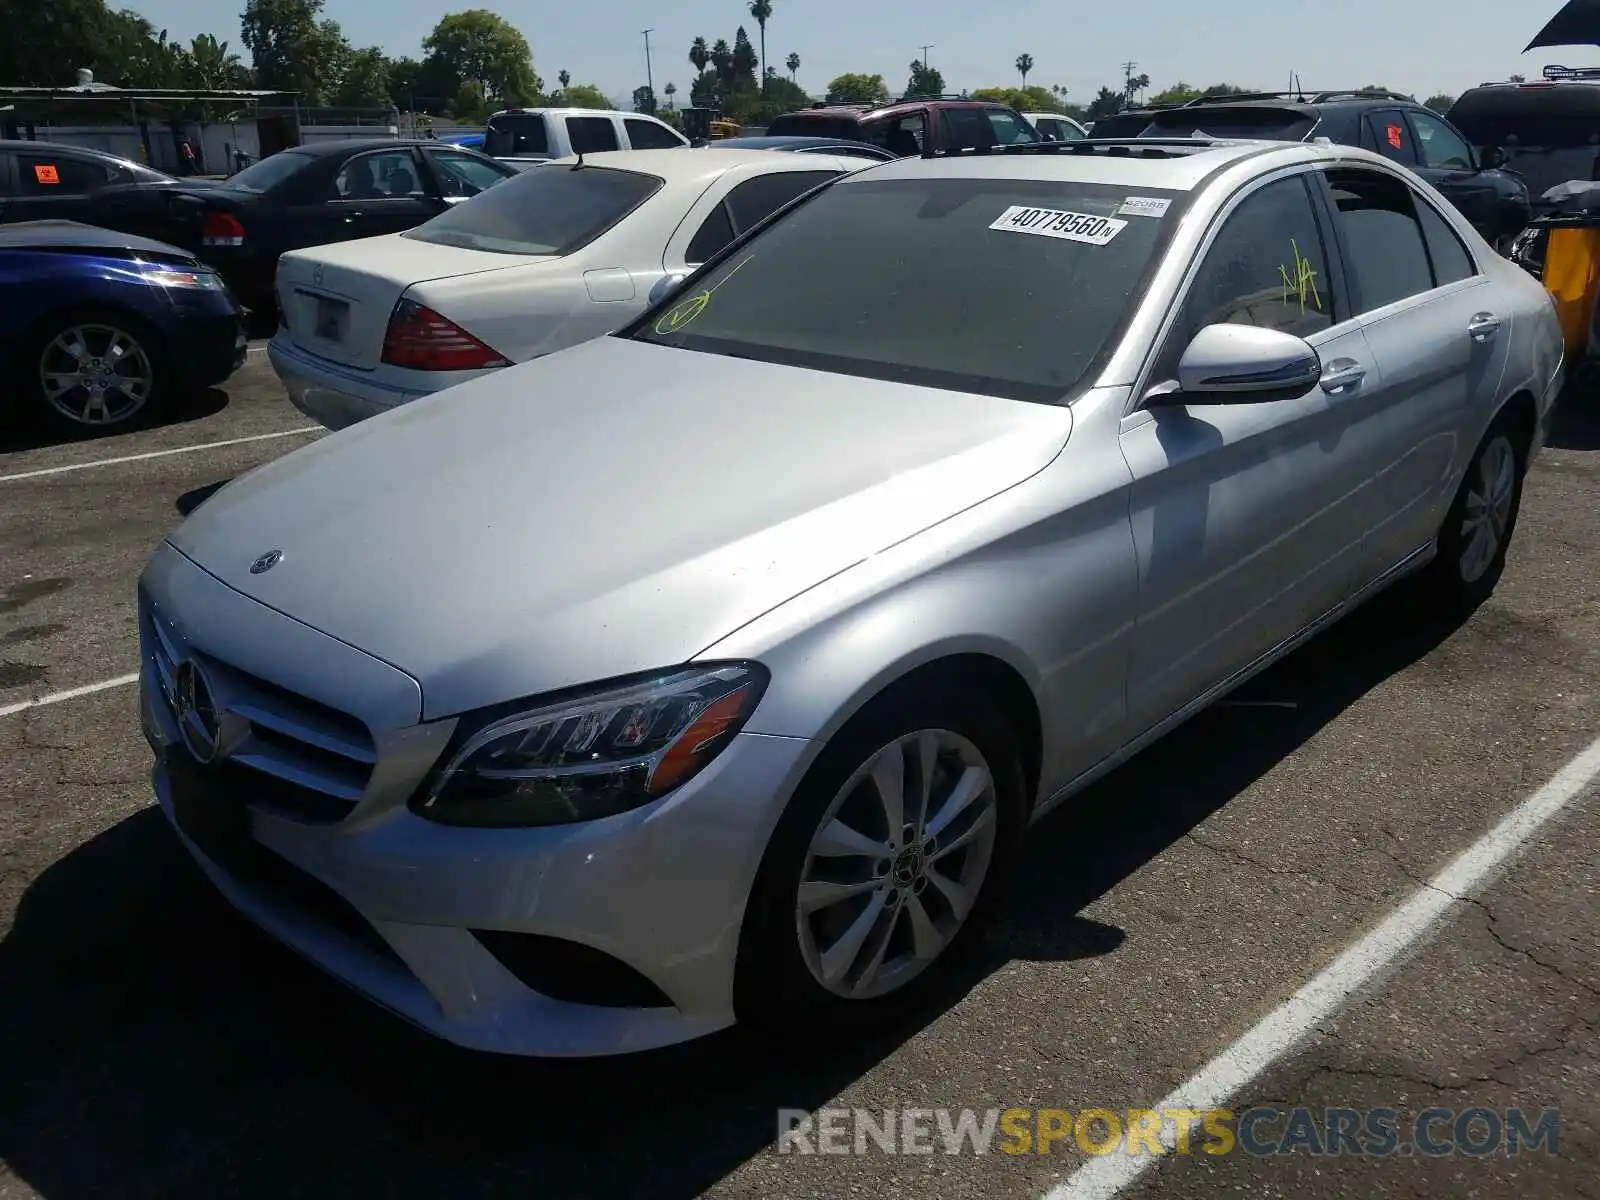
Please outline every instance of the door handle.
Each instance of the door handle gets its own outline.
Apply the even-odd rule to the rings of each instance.
[[[1487,342],[1500,329],[1502,322],[1496,315],[1488,312],[1480,312],[1471,317],[1467,326],[1467,330],[1471,338],[1477,342]]]
[[[1347,358],[1339,358],[1329,362],[1320,379],[1320,385],[1325,392],[1332,393],[1354,388],[1363,381],[1367,372],[1365,367],[1355,360]]]

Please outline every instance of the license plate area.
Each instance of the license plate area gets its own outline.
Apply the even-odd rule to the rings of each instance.
[[[347,339],[349,325],[349,302],[335,298],[304,291],[297,291],[311,311],[313,336],[322,341],[340,343]]]
[[[182,749],[172,748],[167,755],[167,766],[175,824],[213,862],[234,874],[244,874],[248,864],[261,850],[251,834],[249,810],[242,797],[229,795],[201,774],[201,770]]]

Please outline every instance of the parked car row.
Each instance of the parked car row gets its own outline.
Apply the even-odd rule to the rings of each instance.
[[[568,1056],[647,1050],[740,1023],[827,1038],[894,1020],[950,983],[1040,816],[1393,581],[1415,576],[1431,610],[1472,608],[1495,587],[1561,380],[1562,334],[1548,293],[1492,248],[1437,188],[1386,154],[1330,143],[1227,141],[1203,137],[944,152],[866,165],[746,149],[595,154],[522,173],[404,235],[285,256],[275,361],[322,362],[352,378],[549,349],[346,428],[238,478],[204,501],[155,553],[140,583],[141,713],[160,806],[228,901],[331,974],[442,1039],[492,1052]]]

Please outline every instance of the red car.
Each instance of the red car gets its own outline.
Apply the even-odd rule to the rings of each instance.
[[[874,143],[899,157],[914,156],[930,146],[934,149],[969,148],[1043,140],[1033,126],[1015,110],[999,103],[953,97],[931,97],[897,101],[878,105],[825,105],[780,116],[767,126],[765,136],[825,137]]]

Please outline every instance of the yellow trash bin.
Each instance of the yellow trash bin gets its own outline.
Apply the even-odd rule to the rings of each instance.
[[[1596,302],[1596,286],[1600,281],[1600,228],[1556,226],[1550,229],[1544,259],[1543,282],[1555,301],[1565,341],[1567,362],[1575,363],[1588,356],[1591,324]]]

